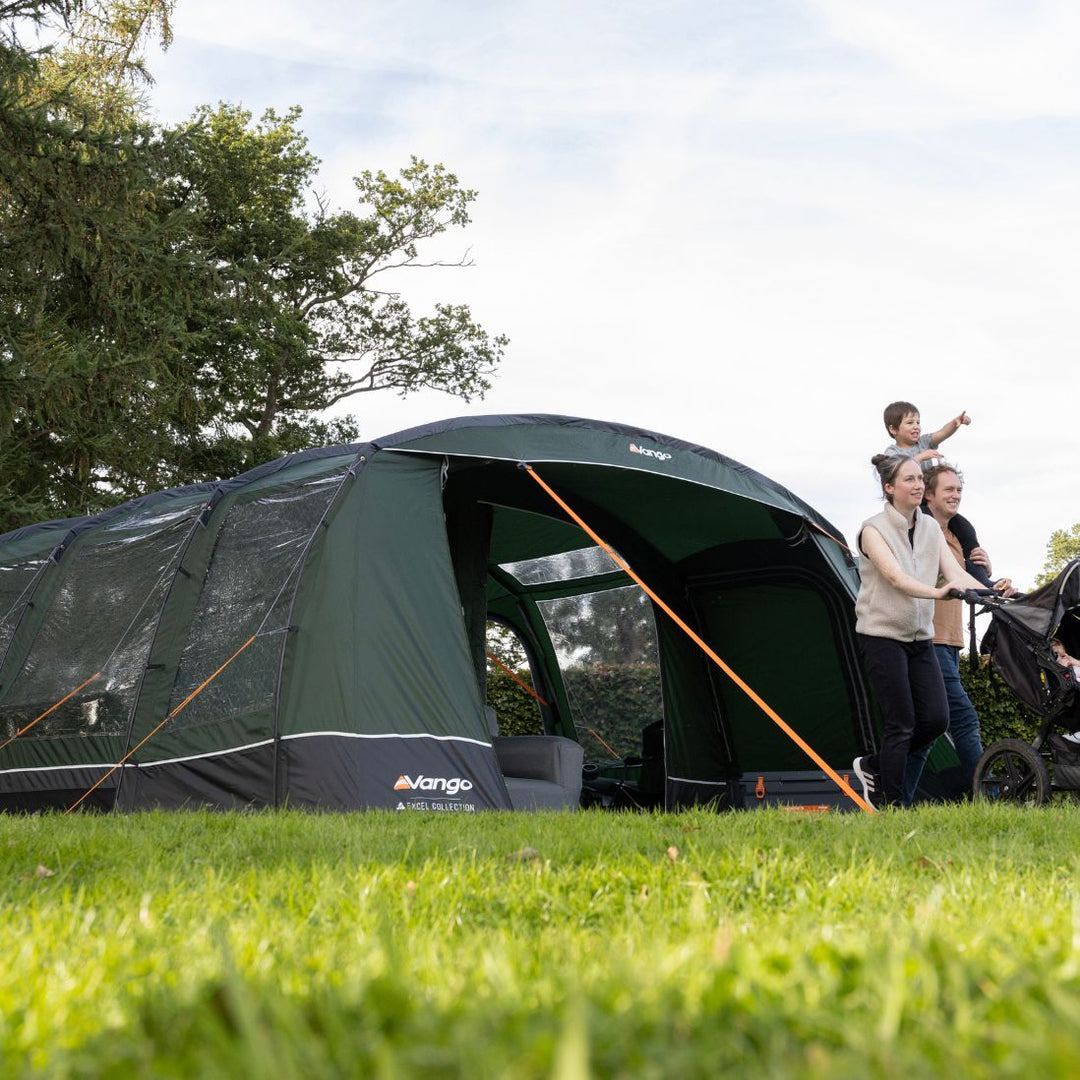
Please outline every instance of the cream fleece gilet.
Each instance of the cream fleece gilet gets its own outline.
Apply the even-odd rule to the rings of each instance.
[[[929,587],[934,587],[937,582],[944,536],[936,521],[920,511],[916,513],[913,543],[909,541],[907,519],[890,504],[885,506],[882,512],[864,522],[859,531],[858,542],[860,553],[859,568],[861,584],[856,603],[856,633],[902,641],[933,640],[934,600],[913,598],[895,587],[883,576],[862,549],[862,531],[869,526],[875,528],[883,538],[903,571]]]

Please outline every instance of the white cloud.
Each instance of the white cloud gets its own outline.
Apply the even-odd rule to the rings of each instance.
[[[885,68],[937,93],[957,110],[999,121],[1036,115],[1073,117],[1080,106],[1080,72],[1077,68],[1075,46],[1080,31],[1080,8],[1064,2],[1011,2],[988,4],[979,0],[951,0],[946,5],[932,0],[908,0],[902,5],[883,0],[814,0],[833,35],[871,56]]]

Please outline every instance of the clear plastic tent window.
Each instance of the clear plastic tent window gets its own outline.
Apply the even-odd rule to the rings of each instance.
[[[170,706],[171,713],[242,646],[253,633],[261,636],[175,716],[170,726],[178,730],[248,715],[268,722],[272,713],[282,641],[303,555],[342,480],[343,469],[331,475],[273,490],[231,507],[221,527],[180,664]]]
[[[618,571],[620,569],[603,548],[593,546],[537,558],[502,564],[500,568],[510,574],[523,585],[536,586],[562,581],[582,579]]]
[[[656,629],[650,600],[637,586],[629,586],[538,603],[557,656],[586,760],[603,763],[642,753],[642,729],[663,716]]]
[[[46,555],[38,558],[33,558],[0,567],[0,662],[4,658],[13,635],[17,627],[36,579],[48,560]]]
[[[125,731],[152,642],[161,606],[176,570],[182,549],[204,504],[188,505],[165,512],[132,515],[86,535],[59,566],[64,578],[8,696],[0,728],[6,739],[55,704],[63,696],[99,671],[101,676],[34,726],[23,738],[53,738],[67,736],[121,735]]]

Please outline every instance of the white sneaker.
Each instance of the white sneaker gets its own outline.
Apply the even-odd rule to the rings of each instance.
[[[867,765],[865,757],[857,757],[853,762],[852,768],[861,785],[863,798],[874,809],[878,788],[878,779],[877,774],[871,771]]]

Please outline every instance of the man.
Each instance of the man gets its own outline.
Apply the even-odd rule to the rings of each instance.
[[[967,605],[955,600],[937,600],[934,606],[934,648],[945,686],[949,709],[948,735],[959,757],[962,783],[956,794],[969,793],[975,767],[983,751],[981,742],[978,716],[961,682],[959,672],[959,653],[964,644],[964,618]],[[948,546],[962,566],[964,561],[960,542],[950,528],[950,523],[957,515],[962,497],[963,483],[955,468],[941,464],[925,471],[924,511],[929,513],[942,529]],[[910,803],[916,791],[931,746],[909,755],[905,781],[905,802]],[[991,574],[991,565],[987,553],[980,547],[973,550],[969,557]],[[1015,593],[1008,578],[995,582],[995,589],[1006,596]]]

